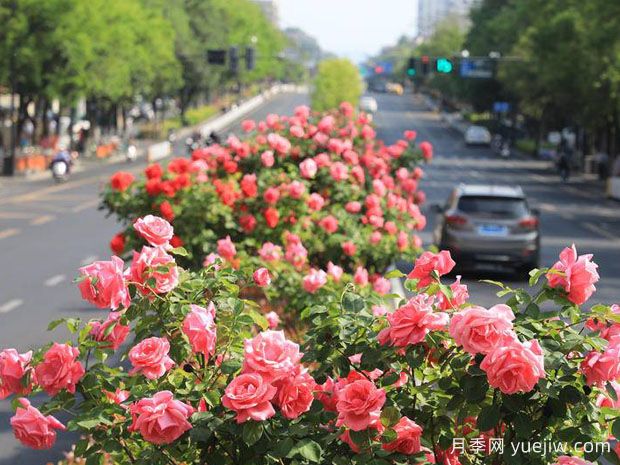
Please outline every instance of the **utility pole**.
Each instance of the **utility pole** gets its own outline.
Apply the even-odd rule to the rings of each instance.
[[[11,125],[10,140],[9,155],[4,157],[3,164],[3,174],[6,176],[14,176],[15,162],[16,138],[17,140],[16,130],[15,105],[15,92],[16,88],[15,81],[15,53],[14,46],[10,53],[9,64],[9,76],[11,97],[10,98],[10,115]],[[15,2],[12,3],[13,16],[14,18],[16,7]]]

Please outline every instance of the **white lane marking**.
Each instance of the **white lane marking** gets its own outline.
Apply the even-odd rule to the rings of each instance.
[[[99,205],[100,201],[99,199],[94,199],[82,203],[72,208],[72,212],[77,213],[87,209],[95,207]]]
[[[0,230],[0,239],[4,239],[18,234],[20,231],[19,229],[15,228],[9,228],[11,229]]]
[[[53,287],[56,286],[66,280],[66,276],[63,274],[59,274],[49,278],[44,282],[45,286],[49,287]]]
[[[585,228],[602,236],[613,241],[618,241],[620,238],[616,235],[597,225],[592,223],[582,222],[581,225]]]
[[[8,313],[22,305],[24,303],[23,300],[19,299],[13,299],[9,301],[0,306],[0,314],[4,314]]]
[[[91,255],[86,257],[79,263],[83,266],[88,265],[98,260],[99,257],[96,255]]]
[[[36,218],[35,218],[30,221],[30,225],[40,225],[53,221],[56,217],[52,215],[43,215]]]

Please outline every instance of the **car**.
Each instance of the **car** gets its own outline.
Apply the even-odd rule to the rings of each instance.
[[[377,111],[378,107],[377,102],[375,98],[370,96],[363,96],[360,100],[359,106],[360,110],[369,113],[374,113]]]
[[[404,91],[403,86],[399,83],[388,83],[386,86],[387,91],[390,93],[398,95],[403,95]]]
[[[505,271],[509,269],[518,273],[528,272],[539,265],[540,247],[539,212],[531,208],[521,187],[505,185],[484,185],[462,184],[454,188],[444,207],[437,205],[434,208],[439,217],[434,231],[434,240],[440,249],[449,251],[460,268],[485,271]]]
[[[491,144],[492,136],[488,129],[482,126],[473,125],[468,127],[465,133],[465,141],[466,145],[485,145],[487,146]]]

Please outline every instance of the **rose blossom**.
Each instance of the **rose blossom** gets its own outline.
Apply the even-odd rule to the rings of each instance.
[[[192,406],[173,398],[172,392],[168,391],[160,391],[150,398],[145,398],[133,404],[129,407],[132,417],[132,423],[127,430],[134,432],[138,430],[146,441],[159,445],[169,444],[173,442],[181,436],[193,426],[187,420],[195,411]]]
[[[316,193],[312,193],[309,197],[306,203],[311,210],[319,211],[323,208],[325,201],[325,200],[320,194]]]
[[[513,339],[498,345],[487,354],[480,365],[481,369],[486,372],[490,386],[497,388],[505,394],[525,393],[531,391],[540,379],[546,376],[544,365],[544,357],[542,349],[536,340],[531,340],[525,343]]]
[[[439,276],[447,274],[454,268],[455,264],[450,255],[449,251],[444,250],[436,254],[429,251],[425,252],[416,259],[414,267],[407,277],[410,279],[417,279],[419,280],[417,285],[418,289],[426,287],[434,281],[432,274],[434,271]]]
[[[335,282],[339,282],[342,276],[344,271],[343,271],[342,267],[335,265],[330,261],[328,264],[327,269],[327,273],[333,278]]]
[[[178,270],[176,266],[174,258],[159,247],[153,247],[143,246],[140,253],[134,252],[133,260],[131,266],[129,275],[131,280],[142,294],[146,295],[150,292],[154,292],[158,294],[163,294],[169,292],[178,285]],[[155,283],[151,283],[152,279]]]
[[[15,437],[23,444],[34,449],[41,450],[52,448],[56,440],[56,429],[65,430],[65,426],[52,416],[45,416],[39,410],[32,406],[26,398],[20,398],[18,401],[20,405],[16,410],[15,415],[10,419],[10,423],[13,429]]]
[[[298,417],[309,410],[314,399],[313,392],[316,384],[314,380],[308,373],[306,369],[298,366],[295,372],[289,376],[274,383],[274,385],[278,390],[276,395],[273,400],[275,404],[279,407],[284,417],[288,419],[294,419]]]
[[[35,367],[35,373],[37,384],[43,388],[48,395],[54,396],[64,388],[73,395],[76,390],[76,385],[83,376],[85,372],[84,368],[78,360],[79,354],[78,348],[63,344],[54,343],[50,349],[46,352],[41,363]]]
[[[620,343],[610,343],[603,352],[592,351],[586,355],[585,359],[581,362],[581,371],[586,377],[587,385],[593,385],[602,386],[605,382],[617,380],[620,376]]]
[[[153,380],[161,377],[174,365],[174,361],[168,356],[170,345],[166,338],[151,337],[141,341],[130,350],[128,355],[129,359],[133,366],[132,370],[128,373],[131,375],[138,373],[142,374],[147,378]]]
[[[303,354],[299,352],[299,345],[286,339],[283,331],[277,331],[269,330],[260,333],[253,338],[244,340],[244,350],[243,373],[256,373],[261,375],[265,382],[271,382],[287,376],[292,372],[299,362]]]
[[[357,248],[354,242],[350,241],[345,241],[342,245],[343,252],[348,256],[354,256],[357,250]]]
[[[292,199],[298,199],[302,196],[305,191],[305,185],[301,182],[296,180],[291,182],[288,186],[288,193]]]
[[[30,364],[32,357],[32,350],[20,355],[15,349],[11,348],[0,351],[0,399],[4,399],[13,394],[24,395],[30,393],[32,381],[29,381],[27,385],[22,385],[22,379],[31,372]]]
[[[559,456],[554,464],[555,465],[593,465],[592,463],[578,457],[570,456]]]
[[[318,225],[328,233],[331,234],[335,233],[338,229],[338,220],[332,215],[328,215],[320,220]]]
[[[512,321],[516,318],[509,306],[503,304],[499,304],[487,309],[477,306],[469,307],[453,315],[450,323],[449,332],[454,339],[457,345],[462,346],[465,351],[473,355],[478,354],[487,354],[498,345],[515,338]]]
[[[313,268],[309,271],[311,272],[303,278],[303,288],[308,292],[313,294],[327,283],[327,274],[322,270],[317,270]]]
[[[207,308],[192,304],[190,306],[190,311],[186,316],[183,322],[182,329],[183,333],[188,337],[193,353],[202,353],[207,357],[214,356],[217,337],[217,331],[215,323],[215,305],[210,301]]]
[[[241,374],[234,378],[226,388],[225,393],[221,400],[224,407],[236,412],[236,422],[239,424],[251,419],[255,421],[263,421],[275,415],[275,410],[270,402],[276,394],[277,389],[263,379],[261,375],[256,373]]]
[[[268,168],[273,166],[275,162],[273,151],[266,151],[261,154],[261,162],[263,166],[268,167]]]
[[[300,269],[302,268],[307,259],[307,251],[304,246],[300,243],[293,243],[295,244],[288,245],[286,249],[285,257],[288,262],[292,264],[295,268]]]
[[[128,399],[130,395],[130,392],[126,390],[122,390],[118,387],[114,392],[104,391],[106,398],[112,402],[120,405]]]
[[[380,295],[384,295],[388,293],[391,289],[391,284],[389,280],[383,277],[378,277],[373,283],[373,290],[379,294]]]
[[[461,284],[461,277],[460,275],[456,277],[455,282],[450,285],[450,288],[452,293],[452,297],[448,298],[442,291],[438,295],[438,305],[441,310],[447,310],[459,307],[465,303],[469,297],[467,285]]]
[[[299,164],[301,176],[307,179],[312,179],[316,175],[318,168],[316,163],[312,158],[308,158],[303,161]]]
[[[278,189],[274,187],[270,187],[265,190],[265,191],[263,195],[263,198],[266,203],[271,205],[275,205],[278,201],[280,197],[280,193]]]
[[[234,244],[231,240],[229,234],[225,238],[217,241],[217,252],[220,256],[226,260],[232,260],[235,256],[237,252]]]
[[[265,287],[271,284],[271,278],[269,272],[267,268],[261,267],[256,270],[253,274],[253,279],[256,285],[260,287]]]
[[[154,246],[166,246],[172,238],[174,234],[173,228],[167,220],[150,214],[144,217],[136,220],[133,225],[134,229],[149,243]]]
[[[385,306],[381,305],[374,305],[373,304],[372,309],[373,316],[378,317],[384,316],[388,313],[388,309]]]
[[[261,259],[266,262],[270,262],[280,260],[282,257],[282,251],[281,247],[274,244],[270,242],[265,242],[261,247],[258,252]]]
[[[411,455],[420,452],[421,448],[421,444],[420,440],[423,429],[413,421],[407,417],[402,417],[399,421],[393,428],[397,435],[396,439],[386,444],[382,444],[382,448],[387,451],[401,453],[407,455]]]
[[[441,312],[433,312],[432,305],[435,297],[430,297],[425,294],[418,294],[397,310],[387,315],[389,326],[381,331],[378,336],[379,343],[383,345],[389,344],[398,347],[405,347],[408,345],[417,344],[423,341],[428,333],[435,330],[444,330],[449,321],[448,314]]]
[[[280,322],[280,318],[278,314],[274,311],[271,311],[264,315],[267,320],[269,325],[270,330],[271,329],[276,329]]]
[[[348,202],[345,206],[345,210],[351,214],[358,213],[361,211],[361,203],[357,201],[350,201],[352,202]]]
[[[131,172],[118,171],[111,176],[110,180],[110,184],[113,189],[120,192],[125,192],[131,185],[135,181],[135,177]]]
[[[345,426],[354,431],[360,431],[379,421],[381,411],[386,399],[386,395],[384,389],[379,389],[370,381],[365,379],[361,379],[348,384],[343,388],[338,391],[338,399],[336,405],[338,416],[336,426]]]
[[[591,261],[592,255],[590,254],[578,256],[574,243],[570,248],[565,248],[560,254],[560,260],[554,264],[546,276],[550,286],[555,288],[560,287],[566,291],[568,300],[577,305],[585,303],[591,296],[596,289],[594,285],[600,278],[597,271],[598,265]]]
[[[419,147],[422,152],[423,158],[426,160],[431,160],[433,156],[433,147],[430,142],[426,141],[424,141],[419,144]]]
[[[104,322],[96,321],[90,323],[91,327],[90,333],[96,341],[109,343],[102,348],[109,348],[116,350],[122,345],[130,331],[129,326],[121,324],[120,321],[122,314],[121,312],[110,312]],[[109,326],[113,326],[110,332],[106,336]]]
[[[113,256],[110,261],[97,261],[79,269],[81,280],[78,285],[82,298],[100,308],[109,308],[113,310],[117,309],[119,306],[128,307],[131,303],[129,292],[123,274],[124,262],[119,257]]]

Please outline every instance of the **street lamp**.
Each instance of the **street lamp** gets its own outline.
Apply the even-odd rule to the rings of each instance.
[[[461,51],[461,57],[466,58],[468,58],[470,56],[470,52],[466,49],[465,49]]]

